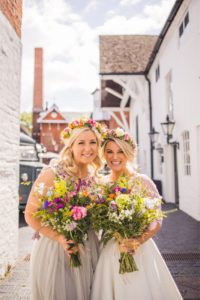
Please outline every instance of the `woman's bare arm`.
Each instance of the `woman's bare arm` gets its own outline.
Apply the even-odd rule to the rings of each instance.
[[[41,184],[42,183],[44,183],[46,190],[44,188],[44,194],[43,192],[44,196],[47,191],[47,189],[53,187],[55,175],[51,168],[49,168],[46,170],[41,172],[41,173],[35,182],[30,193],[26,207],[25,212],[25,219],[28,225],[40,233],[48,237],[49,238],[58,242],[63,246],[64,250],[66,250],[69,248],[69,244],[74,242],[72,241],[66,241],[66,240],[63,235],[60,234],[49,226],[47,227],[42,225],[39,219],[33,216],[33,215],[37,210],[40,206],[39,197],[35,192],[35,188]],[[72,253],[71,249],[70,251],[69,249],[68,254]]]

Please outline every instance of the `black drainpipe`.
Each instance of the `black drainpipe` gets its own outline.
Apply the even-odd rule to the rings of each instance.
[[[147,74],[145,74],[145,79],[146,79],[148,83],[148,87],[149,103],[149,121],[150,133],[153,129],[152,120],[152,106],[151,89],[151,83],[148,77],[147,78]],[[154,165],[153,148],[153,144],[150,138],[150,153],[151,169],[151,177],[153,181],[154,178]]]

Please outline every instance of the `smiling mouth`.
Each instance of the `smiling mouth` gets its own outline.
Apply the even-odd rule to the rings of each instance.
[[[121,163],[121,161],[111,161],[111,164],[115,166],[119,166]]]
[[[83,157],[89,158],[94,155],[92,154],[82,154]]]

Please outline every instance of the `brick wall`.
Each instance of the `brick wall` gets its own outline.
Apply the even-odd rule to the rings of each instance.
[[[41,129],[41,142],[47,149],[47,151],[54,152],[60,152],[61,150],[64,146],[62,142],[61,143],[60,135],[61,131],[66,127],[66,124],[55,124],[52,123],[48,124],[44,124],[40,125]]]
[[[22,13],[22,0],[0,0],[0,11],[5,15],[7,19],[10,23],[19,37],[21,36],[21,31]]]
[[[37,122],[38,117],[39,119],[40,114],[43,110],[43,49],[41,48],[35,48],[35,52],[34,69],[34,82],[33,101],[33,122],[32,137],[38,142],[36,143],[41,143],[40,132],[40,128],[38,123]]]
[[[34,77],[34,81],[33,106],[33,111],[37,111],[36,112],[44,110],[43,109],[43,49],[41,48],[35,48],[35,56]]]
[[[20,82],[21,60],[21,42],[19,37],[16,33],[16,28],[12,27],[10,20],[6,18],[5,14],[0,11],[0,103],[1,107],[0,112],[0,118],[1,122],[0,131],[0,139],[1,143],[0,148],[0,277],[4,275],[8,265],[13,265],[18,253],[18,185],[19,163],[19,124],[20,102]],[[4,1],[0,0],[0,4],[1,10],[7,2],[12,2],[16,4],[22,1]]]

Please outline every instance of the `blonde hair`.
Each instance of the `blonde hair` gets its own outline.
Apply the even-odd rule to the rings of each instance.
[[[137,151],[137,146],[134,140],[133,145],[131,145],[127,142],[118,138],[114,137],[112,137],[105,141],[102,147],[102,156],[104,156],[105,150],[105,148],[108,142],[112,141],[116,143],[121,149],[129,162],[133,162],[135,160]]]
[[[68,175],[73,177],[77,177],[78,173],[78,167],[74,160],[72,150],[72,146],[73,144],[80,134],[86,131],[91,131],[95,134],[97,141],[97,145],[100,146],[101,140],[100,134],[94,129],[95,130],[85,127],[81,127],[83,128],[77,128],[73,129],[72,133],[68,139],[66,139],[64,148],[61,150],[58,161],[58,164],[64,172]],[[94,169],[94,174],[96,175],[98,170],[101,166],[100,152],[99,154],[100,149],[98,149],[98,152],[96,157],[92,163],[91,164],[91,165]]]

